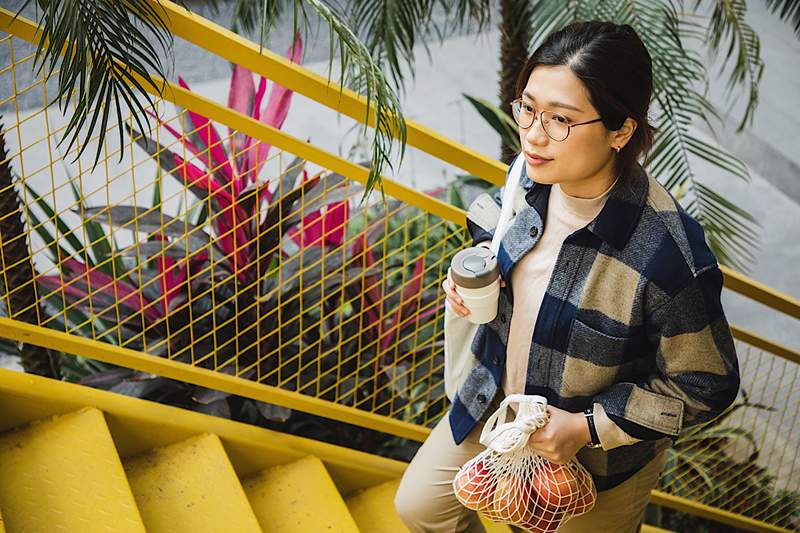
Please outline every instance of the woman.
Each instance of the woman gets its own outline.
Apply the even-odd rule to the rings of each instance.
[[[652,90],[652,65],[647,50],[631,26],[595,21],[574,23],[553,34],[530,57],[519,76],[512,111],[518,126],[526,174],[519,185],[514,217],[497,254],[504,283],[495,320],[479,327],[471,346],[478,363],[458,390],[449,413],[437,424],[408,467],[394,500],[398,513],[411,532],[485,531],[475,513],[458,504],[450,484],[459,467],[484,448],[477,440],[483,423],[506,394],[540,394],[548,399],[549,423],[531,436],[528,445],[545,458],[560,464],[575,458],[591,473],[599,494],[594,509],[561,525],[559,532],[638,532],[651,491],[657,484],[667,450],[684,427],[714,418],[733,402],[739,387],[738,365],[732,337],[720,303],[722,274],[698,224],[636,161],[650,149],[654,130],[647,117]],[[463,317],[468,313],[452,284],[445,282],[447,309]],[[476,244],[490,241],[494,229],[467,222]]]

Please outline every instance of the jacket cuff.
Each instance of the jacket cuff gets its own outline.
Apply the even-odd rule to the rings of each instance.
[[[594,397],[594,401],[602,405],[610,419],[629,435],[644,440],[656,440],[666,437],[674,439],[679,435],[682,428],[684,405],[682,400],[654,392],[636,384],[627,382],[615,383],[609,390]]]
[[[602,448],[606,451],[621,446],[634,444],[641,441],[641,439],[631,436],[620,428],[607,414],[601,403],[593,403],[593,410],[595,425]]]

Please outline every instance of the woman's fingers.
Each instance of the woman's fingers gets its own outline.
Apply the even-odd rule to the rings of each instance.
[[[450,279],[446,279],[443,286],[447,299],[454,311],[461,317],[466,317],[470,312],[468,308],[463,305],[463,300],[457,293],[454,282]]]

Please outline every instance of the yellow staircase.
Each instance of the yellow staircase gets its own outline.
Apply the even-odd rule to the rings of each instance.
[[[198,533],[277,532],[281,533],[348,532],[400,533],[407,531],[395,513],[392,499],[406,463],[207,415],[23,373],[0,369],[0,533],[94,532],[99,531],[169,533],[187,532]],[[486,523],[489,533],[511,533],[509,526]]]

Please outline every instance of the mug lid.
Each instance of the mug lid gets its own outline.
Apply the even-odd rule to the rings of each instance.
[[[489,285],[495,281],[500,274],[496,256],[490,249],[483,246],[473,246],[460,251],[452,258],[450,269],[451,277],[458,286],[466,288],[482,288]]]

